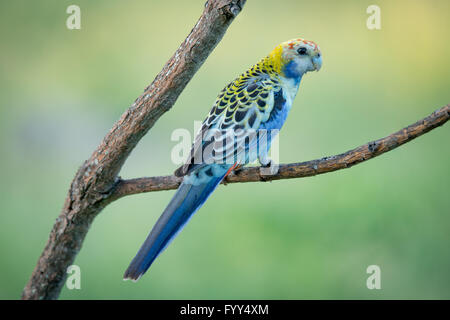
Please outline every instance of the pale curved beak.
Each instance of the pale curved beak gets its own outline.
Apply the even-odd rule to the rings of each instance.
[[[314,66],[316,71],[319,71],[321,69],[322,63],[322,58],[321,54],[317,53],[319,54],[315,55],[312,59],[312,62]]]

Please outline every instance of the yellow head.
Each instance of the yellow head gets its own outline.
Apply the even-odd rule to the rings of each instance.
[[[269,55],[271,62],[277,72],[286,77],[300,77],[304,74],[310,71],[319,71],[322,64],[322,58],[319,46],[312,41],[307,40],[300,38],[290,40],[282,43],[273,50]]]

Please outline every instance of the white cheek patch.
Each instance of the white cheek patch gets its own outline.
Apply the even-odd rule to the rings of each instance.
[[[297,70],[300,74],[303,74],[307,72],[312,71],[314,70],[314,66],[311,60],[311,58],[307,57],[301,57],[303,58],[298,58],[295,60],[296,64]]]

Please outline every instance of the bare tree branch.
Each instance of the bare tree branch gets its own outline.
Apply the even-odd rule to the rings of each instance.
[[[285,179],[308,177],[348,168],[373,158],[398,147],[428,132],[437,127],[441,126],[449,120],[450,116],[450,104],[437,110],[423,119],[388,136],[358,147],[341,154],[299,163],[285,164],[280,165],[277,173],[273,175],[261,175],[261,167],[248,167],[232,173],[225,178],[224,184],[241,182],[261,182]],[[157,191],[176,189],[183,179],[173,176],[160,176],[156,177],[141,178],[126,180],[119,180],[116,188],[111,194],[109,201],[113,201],[128,195]]]
[[[171,108],[184,88],[222,38],[228,27],[241,10],[247,0],[208,0],[202,15],[190,33],[151,84],[123,115],[106,136],[91,156],[79,169],[72,183],[60,216],[56,220],[44,250],[22,294],[22,299],[54,299],[58,297],[65,280],[67,267],[72,264],[94,219],[109,202],[109,198],[119,180],[117,176],[125,161],[139,141],[153,126],[160,116]]]

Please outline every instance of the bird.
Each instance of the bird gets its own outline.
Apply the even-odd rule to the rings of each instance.
[[[175,171],[174,175],[183,179],[175,194],[145,240],[124,274],[124,280],[137,281],[147,271],[154,261],[183,228],[193,215],[205,202],[217,187],[231,171],[235,171],[250,163],[258,161],[265,168],[270,167],[273,161],[267,156],[271,142],[285,122],[304,75],[312,71],[319,71],[322,65],[322,57],[320,48],[315,42],[301,38],[296,38],[279,44],[271,52],[225,87],[219,94],[195,138],[186,162]]]

